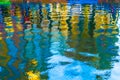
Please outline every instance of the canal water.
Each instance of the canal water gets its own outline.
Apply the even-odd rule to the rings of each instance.
[[[120,80],[120,31],[119,33],[120,25],[120,14],[119,5],[115,4],[71,4],[67,3],[61,4],[60,3],[42,4],[27,3],[25,4],[20,4],[0,5],[0,80]]]

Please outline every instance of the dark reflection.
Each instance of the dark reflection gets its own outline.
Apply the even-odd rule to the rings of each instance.
[[[26,3],[23,4],[0,5],[0,79],[7,80],[43,80],[41,79],[48,80],[89,80],[87,79],[94,80],[105,80],[114,79],[113,73],[112,69],[113,70],[117,68],[113,64],[119,64],[119,58],[118,60],[119,54],[119,9],[118,5],[106,4],[90,5],[80,4],[58,3],[52,3],[48,4],[40,3]]]
[[[92,33],[93,35],[94,25],[89,24],[91,23],[91,21],[92,15],[91,17],[92,11],[91,13],[90,8],[94,7],[93,6],[87,5],[80,5],[78,6],[82,7],[83,11],[82,12],[81,10],[82,14],[75,16],[77,15],[72,15],[71,18],[72,16],[71,21],[71,28],[72,26],[71,32],[71,36],[70,36],[71,38],[70,39],[71,41],[67,43],[74,49],[75,49],[74,52],[70,53],[72,52],[67,52],[68,56],[74,57],[72,56],[74,55],[75,57],[74,58],[84,61],[94,61],[98,59],[96,56],[97,56],[96,51],[97,53],[96,47],[95,38],[94,40]],[[94,21],[93,22],[94,24]]]

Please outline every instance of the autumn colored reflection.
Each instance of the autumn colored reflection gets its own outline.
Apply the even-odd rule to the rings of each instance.
[[[115,80],[120,76],[115,76],[114,73],[120,74],[119,70],[116,70],[119,65],[120,67],[119,48],[119,43],[120,39],[119,34],[120,19],[119,15],[120,13],[118,5],[108,4],[105,5],[103,4],[92,5],[88,4],[81,4],[59,3],[31,3],[27,2],[29,3],[21,4],[0,5],[0,79],[3,80],[89,80],[87,79],[94,80]]]

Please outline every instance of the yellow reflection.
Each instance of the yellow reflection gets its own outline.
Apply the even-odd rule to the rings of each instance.
[[[40,72],[38,72],[29,71],[27,72],[28,78],[28,80],[40,80]]]
[[[29,9],[29,17],[31,22],[30,22],[32,26],[32,27],[40,27],[40,24],[41,20],[40,22],[41,17],[39,13],[40,13],[40,10],[39,9],[37,10],[34,8],[37,7],[38,4],[35,4],[37,5],[33,5],[35,6]],[[42,11],[45,11],[43,9],[42,7]],[[37,25],[35,26],[32,25]],[[44,13],[44,15],[45,15],[45,14]]]
[[[18,32],[23,30],[23,27],[21,23],[22,16],[21,12],[20,7],[16,6],[15,11],[15,15],[17,18],[16,23],[16,27]],[[19,36],[20,36],[20,35],[19,34]]]
[[[50,14],[51,20],[55,21],[59,21],[59,13],[57,11],[57,5],[60,5],[58,4],[52,4],[54,3],[50,4]]]
[[[32,60],[31,61],[32,65],[37,66],[38,62],[34,59]]]
[[[51,12],[50,16],[52,20],[59,20],[59,11],[57,11],[59,7],[56,7],[60,4],[59,3],[55,4],[51,3],[53,4],[50,4],[50,12]]]
[[[13,37],[14,29],[12,21],[12,18],[10,17],[4,17],[4,22],[6,25],[6,27],[4,28],[5,32],[9,35],[6,36],[6,38],[10,38]]]
[[[14,28],[5,28],[5,31],[8,32],[14,32]]]
[[[23,28],[22,24],[18,23],[17,25],[16,23],[16,26],[18,30],[18,31],[22,31],[23,30],[22,26]]]
[[[0,32],[0,40],[2,40],[3,39],[2,34],[4,33]]]
[[[27,72],[26,71],[28,78],[28,80],[40,80],[40,72],[38,71],[33,72],[32,70]],[[38,62],[34,59],[32,59],[30,62],[30,64],[34,66],[35,68],[38,64]]]
[[[0,41],[1,40],[4,38],[0,37]]]
[[[49,32],[49,26],[50,22],[47,16],[48,16],[48,12],[46,8],[47,8],[45,3],[44,5],[43,3],[42,8],[42,16],[43,16],[42,20],[41,25],[43,32]]]
[[[48,13],[45,7],[46,7],[46,4],[42,4],[42,10],[43,16],[47,16]]]
[[[82,8],[84,9],[83,14],[84,12],[84,23],[83,27],[82,38],[86,38],[90,37],[88,33],[88,27],[89,19],[90,9],[90,5],[86,5]]]
[[[78,30],[80,26],[78,26],[79,20],[79,16],[78,16],[72,15],[74,16],[70,16],[72,17],[70,21],[71,22],[72,30],[71,29],[72,33],[72,39],[77,39],[79,32],[79,30]]]
[[[83,14],[88,15],[90,14],[90,9],[91,11],[90,6],[91,5],[85,5],[83,8]]]
[[[58,10],[62,10],[60,12],[60,27],[59,27],[61,30],[62,35],[67,39],[68,35],[68,23],[66,21],[68,18],[68,10],[67,12],[68,8],[67,10],[67,4],[61,4],[61,7],[58,7]]]
[[[96,13],[95,16],[95,21],[96,25],[95,29],[97,29],[104,28],[105,29],[109,27],[107,26],[103,27],[100,25],[105,24],[110,24],[110,14],[104,14]]]
[[[112,18],[112,14],[110,13],[104,12],[106,11],[101,10],[101,12],[97,13],[95,13],[95,17],[93,18],[95,18],[94,23],[95,21],[95,31],[102,30],[104,31],[97,33],[99,32],[95,32],[94,38],[95,37],[96,37],[100,35],[101,34],[103,34],[109,36],[112,34],[118,34],[118,29],[117,31],[118,27],[116,24],[117,17],[116,15],[116,19],[115,22]],[[108,32],[109,29],[111,29],[111,32]],[[105,13],[100,13],[103,12]]]

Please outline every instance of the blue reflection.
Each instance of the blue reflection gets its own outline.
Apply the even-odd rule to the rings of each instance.
[[[8,53],[11,57],[10,61],[8,63],[9,68],[11,69],[14,75],[14,76],[11,77],[7,80],[14,80],[20,76],[20,73],[18,69],[14,66],[13,65],[17,59],[17,49],[14,45],[14,43],[12,39],[8,38],[6,38],[6,42],[8,46],[9,52]]]
[[[97,4],[98,2],[98,0],[68,0],[68,3],[75,4]]]
[[[53,3],[47,4],[39,3],[11,4],[11,6],[0,6],[0,51],[0,55],[1,53],[0,59],[1,63],[5,63],[0,65],[0,79],[9,80],[27,80],[36,76],[40,75],[42,80],[109,80],[107,79],[114,80],[118,80],[115,78],[119,77],[120,56],[119,41],[120,38],[119,33],[119,10],[118,5],[106,4],[96,4],[98,0],[93,0],[88,2],[81,0],[73,1],[69,0],[68,3],[56,3],[58,4]],[[86,4],[88,3],[95,3],[93,4]]]

